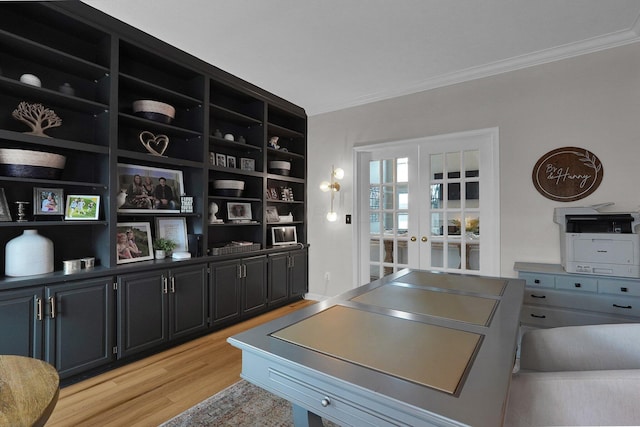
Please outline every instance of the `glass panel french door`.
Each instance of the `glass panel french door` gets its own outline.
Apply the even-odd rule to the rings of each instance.
[[[410,266],[410,257],[408,233],[409,229],[409,220],[412,215],[409,208],[409,158],[407,150],[403,150],[397,157],[390,152],[380,153],[368,162],[369,176],[368,188],[369,196],[368,217],[369,231],[369,280],[373,280]]]
[[[358,187],[362,194],[358,194],[360,226],[358,233],[359,250],[361,263],[359,281],[364,284],[407,267],[470,274],[499,275],[499,195],[498,190],[497,129],[489,129],[413,140],[394,144],[390,147],[372,146],[358,157],[358,174],[361,183]]]

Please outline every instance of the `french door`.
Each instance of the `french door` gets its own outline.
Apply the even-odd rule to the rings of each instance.
[[[430,270],[488,275],[499,275],[499,207],[498,178],[498,137],[497,128],[356,148],[358,216],[358,251],[360,263],[358,283],[363,284],[407,267]]]

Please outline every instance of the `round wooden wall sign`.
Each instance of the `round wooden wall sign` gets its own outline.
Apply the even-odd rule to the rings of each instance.
[[[544,196],[554,201],[569,202],[584,198],[593,193],[601,183],[603,176],[602,162],[592,153],[585,149],[574,147],[562,147],[547,153],[540,158],[534,167],[532,177],[535,188]]]

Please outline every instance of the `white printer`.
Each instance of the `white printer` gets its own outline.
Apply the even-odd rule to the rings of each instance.
[[[640,235],[636,233],[634,227],[640,223],[640,213],[601,213],[599,209],[613,204],[613,202],[585,207],[558,208],[554,209],[554,222],[560,225],[561,260],[566,272],[629,277],[640,277]]]

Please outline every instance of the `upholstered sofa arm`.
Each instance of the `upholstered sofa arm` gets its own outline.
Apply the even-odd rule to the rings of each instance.
[[[523,334],[520,353],[520,370],[546,371],[550,372],[557,371],[610,370],[621,369],[640,369],[640,323],[632,324],[611,324],[576,326],[531,330]]]

